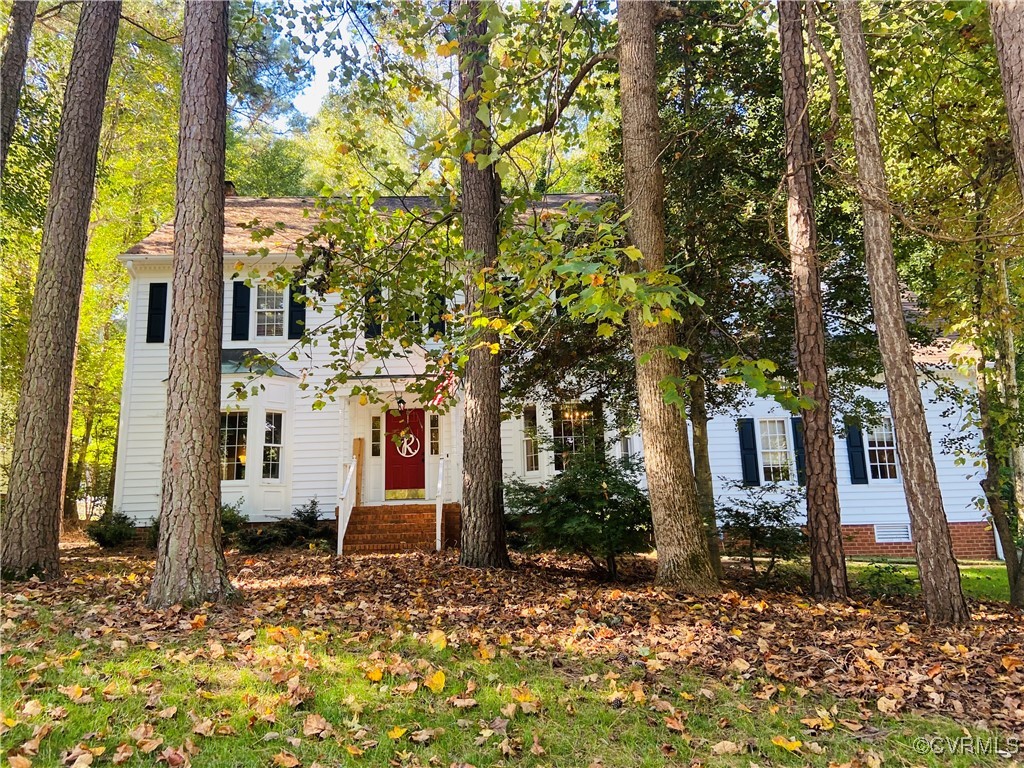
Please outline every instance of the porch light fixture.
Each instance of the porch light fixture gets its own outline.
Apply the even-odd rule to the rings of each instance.
[[[404,414],[406,410],[406,403],[403,398],[399,397],[397,401],[398,410],[400,414]]]

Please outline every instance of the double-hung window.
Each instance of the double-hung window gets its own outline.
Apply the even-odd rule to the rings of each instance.
[[[888,417],[883,417],[880,423],[866,432],[866,446],[871,480],[898,480],[898,465],[895,438],[892,420]]]
[[[220,473],[222,481],[244,480],[247,457],[248,413],[244,411],[225,411],[221,413],[220,438],[220,450],[221,454]]]
[[[265,422],[265,432],[263,450],[262,475],[263,479],[279,480],[281,476],[281,460],[283,445],[283,414],[279,412],[267,412]]]
[[[571,402],[553,406],[552,415],[552,426],[554,449],[554,467],[556,471],[564,470],[571,455],[584,449],[588,437],[593,437],[592,432],[594,428],[594,414],[591,408],[578,402]]]
[[[523,440],[525,467],[526,472],[540,471],[539,455],[537,409],[534,404],[524,407],[523,416],[524,435]]]
[[[256,337],[281,337],[285,336],[286,316],[285,292],[271,286],[257,285],[256,290]]]
[[[761,465],[764,479],[768,482],[788,481],[792,479],[792,456],[787,428],[788,424],[786,419],[762,419],[759,423],[759,436]]]

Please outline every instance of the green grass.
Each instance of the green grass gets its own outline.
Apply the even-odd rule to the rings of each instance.
[[[960,563],[961,579],[965,595],[975,599],[1008,601],[1009,596],[1006,568],[1001,562],[983,561],[966,561]],[[871,580],[868,574],[882,566],[890,565],[911,582],[907,585],[913,595],[919,593],[918,570],[916,564],[912,561],[895,559],[878,559],[870,560],[848,560],[848,573],[855,584],[865,588],[871,587]],[[877,566],[872,563],[882,564]]]
[[[54,765],[77,743],[104,748],[104,763],[141,723],[150,723],[164,743],[150,755],[135,754],[125,766],[153,765],[163,748],[192,739],[200,751],[191,759],[194,766],[270,766],[281,753],[291,754],[305,765],[428,765],[434,758],[441,764],[552,766],[665,766],[701,759],[706,766],[748,766],[752,761],[775,766],[840,764],[871,752],[890,762],[930,766],[997,765],[968,755],[954,758],[916,754],[913,744],[917,736],[958,738],[962,730],[945,718],[859,719],[857,707],[755,679],[727,686],[684,669],[652,671],[641,666],[562,655],[557,661],[516,658],[500,647],[494,660],[480,660],[471,644],[439,650],[423,638],[337,635],[322,631],[275,632],[262,628],[246,647],[231,643],[224,657],[211,658],[214,639],[201,630],[151,648],[144,639],[119,651],[102,638],[79,639],[61,630],[45,646],[17,651],[26,660],[2,676],[3,715],[18,721],[3,737],[4,749],[14,748],[31,737],[34,725],[51,720],[46,710],[63,706],[68,713],[42,741],[33,765]],[[336,733],[325,739],[303,735],[303,722],[311,712],[326,718]],[[288,678],[296,674],[310,695],[295,706],[287,703]],[[196,735],[191,713],[231,732],[209,737]],[[422,676],[438,668],[446,673],[445,689],[436,694],[425,687]],[[59,686],[87,687],[94,702],[74,704]],[[834,727],[812,733],[800,719],[818,717],[823,709]],[[537,714],[510,713],[509,706],[523,699],[540,702]],[[713,746],[727,740],[739,746],[743,754],[714,754]],[[33,717],[18,714],[28,700],[39,700],[44,712]],[[424,729],[444,729],[422,745],[411,740],[411,734]],[[793,754],[771,741],[776,736],[804,742]],[[395,687],[419,677],[420,686],[412,695],[395,693]],[[455,695],[475,698],[477,705],[462,710],[448,701]],[[368,678],[367,671],[377,666],[386,668],[379,683]],[[678,731],[668,726],[668,706],[675,707]],[[864,729],[854,734],[840,720],[857,721]],[[49,616],[41,611],[37,618],[44,627]],[[410,667],[395,670],[396,657]]]

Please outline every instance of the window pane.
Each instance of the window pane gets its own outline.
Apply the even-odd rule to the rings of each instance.
[[[867,444],[869,465],[872,479],[887,480],[893,480],[898,479],[898,463],[893,426],[890,418],[884,417],[879,425],[869,430],[867,434]]]
[[[430,432],[429,436],[430,450],[430,454],[435,456],[440,454],[440,439],[439,416],[436,414],[430,414]]]
[[[539,471],[539,447],[537,439],[537,411],[536,406],[532,405],[524,408],[523,418],[524,428],[524,444],[525,466],[526,471]]]
[[[221,432],[220,439],[221,461],[221,480],[245,480],[245,474],[247,439],[247,425],[248,413],[243,411],[221,412]]]
[[[283,291],[269,287],[257,286],[256,313],[256,336],[283,336],[285,320],[285,296]]]
[[[371,456],[378,457],[381,455],[381,416],[373,416],[371,419]]]
[[[765,480],[772,482],[787,481],[791,479],[791,459],[786,419],[764,419],[759,422],[762,467]]]
[[[584,449],[586,439],[593,426],[593,410],[579,403],[575,402],[553,406],[552,415],[553,442],[555,447],[554,465],[556,470],[560,471],[565,468],[568,458],[572,454]]]
[[[280,468],[283,439],[283,414],[267,412],[266,416],[262,475],[264,479],[280,479]]]

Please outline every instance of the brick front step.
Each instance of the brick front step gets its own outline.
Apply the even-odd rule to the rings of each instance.
[[[344,548],[345,553],[395,553],[420,550],[432,551],[435,547],[436,525],[436,505],[419,503],[414,504],[361,506],[353,509],[345,535]],[[460,528],[460,504],[444,504],[443,528],[444,540],[447,546],[457,542]]]

